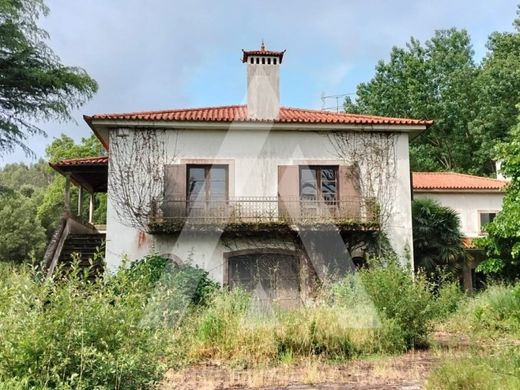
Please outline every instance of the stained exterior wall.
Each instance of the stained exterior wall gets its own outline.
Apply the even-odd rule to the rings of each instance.
[[[480,234],[480,212],[497,212],[502,209],[503,193],[449,193],[433,192],[427,193],[421,192],[413,194],[415,199],[420,199],[427,198],[436,200],[444,206],[450,207],[456,211],[460,218],[462,231],[465,237],[478,237]]]
[[[356,161],[347,161],[349,156],[359,155],[346,150],[342,157],[338,155],[337,146],[329,135],[323,132],[301,131],[290,131],[236,130],[232,127],[229,131],[207,130],[187,130],[183,131],[169,130],[163,133],[166,153],[163,163],[222,162],[229,165],[229,196],[263,196],[276,197],[278,189],[278,165],[327,164],[334,165],[350,164]],[[123,257],[133,260],[152,252],[173,254],[182,261],[189,261],[208,270],[213,278],[220,282],[224,281],[223,256],[230,249],[215,235],[197,235],[181,233],[179,237],[155,236],[147,234],[121,220],[115,211],[113,190],[109,179],[108,199],[106,257],[109,269],[115,269],[120,265]],[[389,154],[393,156],[392,164],[382,164],[376,171],[387,178],[388,183],[383,183],[384,191],[375,191],[376,195],[384,197],[385,207],[390,210],[385,220],[385,229],[392,245],[404,263],[409,263],[412,255],[411,200],[408,143],[408,134],[396,132]],[[290,248],[291,243],[269,239],[254,245]],[[234,244],[238,250],[251,248],[251,242],[238,240]],[[375,168],[361,162],[360,179]],[[110,154],[109,175],[112,174],[113,161],[117,156]],[[369,138],[373,135],[357,133],[351,137]],[[382,183],[370,183],[376,186]]]

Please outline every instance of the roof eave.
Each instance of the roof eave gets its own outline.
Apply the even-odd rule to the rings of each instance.
[[[131,127],[173,129],[204,129],[227,130],[233,129],[262,130],[288,130],[311,131],[339,131],[343,130],[360,131],[370,131],[403,132],[407,133],[418,134],[426,130],[429,125],[417,124],[408,125],[402,124],[355,124],[333,123],[322,123],[300,122],[290,123],[263,121],[252,122],[248,121],[159,121],[133,120],[95,119],[91,117],[84,117],[87,122],[99,138],[99,134],[103,129],[125,127]]]
[[[503,194],[505,191],[505,189],[486,189],[468,188],[464,189],[446,188],[413,188],[413,193],[486,193]]]

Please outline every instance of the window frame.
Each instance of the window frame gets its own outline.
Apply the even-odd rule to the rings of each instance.
[[[482,235],[488,234],[485,232],[483,228],[488,224],[490,223],[495,219],[499,212],[499,210],[480,210],[479,209],[478,214],[479,234]],[[490,221],[485,225],[482,224],[482,215],[486,215],[485,214],[489,215],[490,214],[494,214],[493,220]]]
[[[313,168],[316,172],[315,176],[316,184],[317,196],[313,201],[317,202],[321,202],[332,203],[332,205],[337,205],[339,201],[340,197],[339,179],[339,165],[299,165],[299,198],[301,202],[303,200],[302,195],[302,170],[307,169],[312,170]],[[335,199],[331,201],[332,200],[326,200],[323,198],[322,179],[322,175],[321,173],[323,169],[333,169],[335,173],[334,177],[335,185]],[[307,200],[311,202],[311,200]]]
[[[207,180],[212,167],[213,168],[224,168],[225,176],[225,191],[224,198],[221,202],[229,202],[229,164],[222,164],[219,163],[215,164],[186,164],[186,199],[188,203],[194,202],[191,200],[190,185],[190,168],[204,168],[204,199],[200,202],[207,205],[213,202],[217,202],[217,199],[211,199],[211,196],[208,196],[210,187],[210,180]]]

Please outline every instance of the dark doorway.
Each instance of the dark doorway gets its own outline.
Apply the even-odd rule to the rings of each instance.
[[[279,253],[250,253],[231,256],[228,259],[228,280],[230,288],[240,287],[251,293],[256,301],[263,305],[268,305],[273,304],[281,308],[290,308],[298,306],[300,302],[299,273],[299,267],[297,259],[294,255]]]

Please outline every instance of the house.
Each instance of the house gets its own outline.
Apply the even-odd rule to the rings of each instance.
[[[402,264],[412,264],[413,253],[410,198],[409,142],[431,125],[432,121],[339,113],[280,106],[279,75],[285,52],[267,50],[263,45],[260,50],[243,51],[242,58],[247,74],[247,104],[241,105],[85,116],[85,120],[107,150],[107,157],[84,158],[62,161],[51,165],[73,183],[89,193],[108,191],[108,209],[106,227],[106,262],[110,270],[117,269],[124,257],[134,260],[153,252],[169,256],[176,261],[195,264],[207,270],[216,281],[233,286],[239,284],[253,291],[260,285],[267,297],[291,305],[310,294],[314,281],[336,272],[343,272],[364,258],[370,250],[371,242],[383,232]],[[86,241],[101,232],[92,229],[89,237],[78,231],[76,218],[70,212],[55,236],[46,256],[47,265],[51,272],[58,262],[65,260],[61,254],[74,239],[86,247]]]
[[[464,284],[467,289],[472,289],[477,287],[479,279],[476,274],[475,269],[484,256],[482,252],[474,243],[474,239],[485,235],[485,225],[493,220],[502,207],[504,191],[508,181],[504,180],[450,172],[413,172],[413,193],[415,199],[431,198],[437,201],[444,206],[449,207],[457,212],[459,216],[466,249],[470,255],[470,262],[465,264],[463,272]]]

